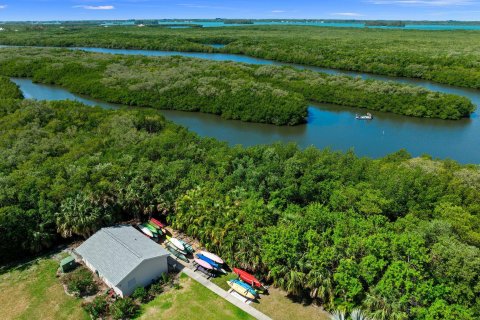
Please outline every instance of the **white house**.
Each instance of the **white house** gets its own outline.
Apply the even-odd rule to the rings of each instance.
[[[118,294],[123,297],[131,294],[137,287],[146,286],[159,277],[168,270],[167,258],[169,254],[165,249],[148,238],[131,226],[119,226],[101,229],[73,251],[80,256],[86,266],[94,272],[110,287]]]

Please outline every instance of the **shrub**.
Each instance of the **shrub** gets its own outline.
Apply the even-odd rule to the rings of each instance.
[[[129,298],[122,298],[124,299],[119,299],[112,303],[110,307],[110,313],[114,320],[115,319],[130,319],[136,316],[137,313],[139,309],[138,305],[135,303],[133,299]]]
[[[69,292],[76,295],[81,297],[94,294],[98,291],[98,287],[93,278],[92,274],[87,268],[81,267],[64,276],[63,281],[66,285]]]
[[[162,293],[163,293],[164,289],[163,288],[162,283],[155,283],[151,285],[148,291],[148,294],[152,297],[154,297]]]
[[[143,287],[139,287],[137,288],[136,288],[132,295],[132,298],[142,303],[148,302],[148,294],[147,290]]]
[[[97,296],[93,301],[84,305],[83,307],[89,314],[93,319],[96,319],[105,317],[108,311],[108,304],[105,298],[105,296]]]
[[[170,280],[170,277],[168,273],[163,273],[161,276],[160,280],[159,278],[159,283],[163,284],[167,284]]]

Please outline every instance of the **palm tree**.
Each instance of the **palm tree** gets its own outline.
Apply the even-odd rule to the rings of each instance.
[[[350,314],[350,318],[347,318],[346,313],[343,311],[338,310],[334,311],[330,317],[331,320],[348,320],[346,319],[355,320],[373,320],[373,318],[370,318],[366,316],[362,310],[358,309],[354,309]]]
[[[286,274],[286,288],[288,292],[296,295],[300,295],[304,286],[305,277],[305,273],[293,270]]]
[[[401,307],[399,302],[395,301],[387,301],[387,299],[381,296],[376,295],[368,294],[364,304],[368,309],[370,314],[376,319],[381,320],[403,320],[408,319],[408,315],[405,312],[401,311]]]
[[[337,310],[335,311],[334,311],[330,317],[331,320],[343,320],[347,319],[345,317],[345,312]]]
[[[366,315],[362,310],[357,308],[358,309],[355,309],[351,312],[350,317],[353,320],[370,320],[370,318],[366,316]]]
[[[78,193],[74,198],[68,198],[62,203],[60,212],[56,214],[56,219],[58,232],[64,237],[70,237],[75,234],[80,235],[86,238],[96,231],[105,223],[110,221],[112,217],[108,209],[93,205],[88,196],[84,196]]]

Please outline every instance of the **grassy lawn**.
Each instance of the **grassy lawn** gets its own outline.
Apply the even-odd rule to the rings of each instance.
[[[251,305],[273,319],[278,320],[306,319],[329,320],[329,314],[319,308],[312,305],[305,305],[301,303],[297,303],[288,298],[285,292],[275,288],[271,287],[268,295],[261,295],[258,303],[252,303]],[[231,273],[221,277],[215,278],[210,280],[222,288],[228,291],[229,287],[226,281],[228,280],[238,278],[235,274]]]
[[[154,300],[142,307],[140,319],[167,319],[171,320],[198,319],[220,320],[227,319],[254,319],[246,313],[212,292],[187,276],[182,274],[180,279],[180,283],[182,287],[180,290],[173,290],[161,295]]]
[[[58,267],[58,263],[55,259],[42,258],[29,265],[9,271],[0,275],[0,313],[2,319],[89,319],[88,315],[82,309],[80,300],[66,295],[60,282],[56,277],[56,271]]]
[[[90,319],[81,307],[81,300],[66,295],[60,282],[56,277],[58,262],[51,258],[41,258],[31,264],[0,274],[0,312],[2,319]],[[182,273],[180,280],[181,289],[168,291],[142,307],[139,319],[162,319],[177,320],[202,318],[211,320],[236,319],[254,319],[247,314],[188,277]],[[328,315],[319,308],[296,303],[289,299],[283,291],[271,287],[269,295],[261,295],[259,302],[251,305],[276,320],[306,319],[329,320]],[[236,277],[233,273],[211,280],[224,289],[229,290],[226,281]]]

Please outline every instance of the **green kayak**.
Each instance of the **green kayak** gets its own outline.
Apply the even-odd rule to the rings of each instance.
[[[195,251],[194,250],[192,246],[184,241],[180,239],[178,239],[183,245],[185,249],[185,251],[191,254]]]
[[[151,227],[155,229],[158,234],[161,235],[163,234],[162,229],[157,226],[151,223],[152,222],[148,222],[144,225],[149,226],[148,228],[151,230],[150,227]]]
[[[176,257],[181,260],[188,263],[189,261],[187,257],[183,254],[181,253],[169,243],[168,245],[167,243],[167,250],[171,253]]]
[[[144,226],[148,229],[153,233],[155,234],[153,235],[157,235],[158,233],[157,229],[153,227],[147,223],[144,223],[143,226]]]

